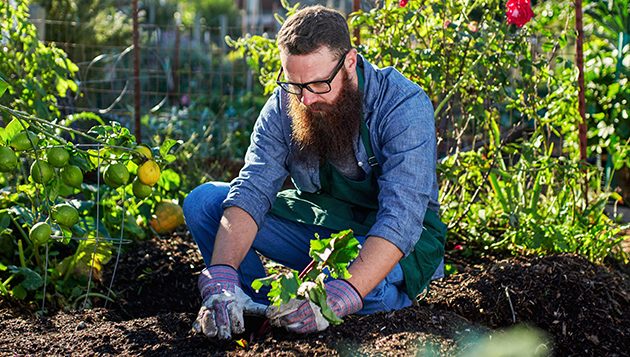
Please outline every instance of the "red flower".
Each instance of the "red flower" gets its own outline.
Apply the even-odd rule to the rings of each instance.
[[[408,5],[409,0],[399,0],[399,6],[402,7],[406,7],[407,3]]]
[[[531,7],[529,0],[509,0],[507,3],[507,22],[511,24],[515,24],[519,27],[521,27],[530,21],[535,15]]]

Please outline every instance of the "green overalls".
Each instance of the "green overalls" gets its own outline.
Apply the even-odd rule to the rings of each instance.
[[[286,190],[279,192],[273,206],[271,213],[292,221],[320,226],[339,231],[351,228],[356,235],[366,236],[376,220],[376,214],[379,208],[378,201],[379,188],[377,180],[381,173],[381,168],[378,164],[372,150],[368,129],[363,117],[361,123],[361,139],[369,158],[368,162],[372,167],[372,171],[368,177],[361,181],[350,180],[331,164],[327,163],[320,167],[321,190],[317,193],[299,192],[294,189]],[[438,216],[432,209],[427,209],[423,223],[423,231],[412,252],[399,262],[403,271],[408,295],[413,301],[423,292],[444,256],[444,248],[446,232],[446,225],[440,221]],[[360,88],[363,89],[363,72],[357,67]]]

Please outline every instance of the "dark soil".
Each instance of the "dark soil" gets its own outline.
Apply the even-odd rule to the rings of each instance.
[[[457,269],[457,273],[435,282],[427,298],[419,305],[388,313],[379,313],[369,316],[348,316],[341,325],[332,326],[321,333],[298,336],[280,328],[258,334],[259,321],[250,320],[249,331],[232,341],[216,341],[190,331],[200,303],[195,280],[204,265],[194,243],[185,231],[173,235],[143,242],[122,256],[116,270],[113,287],[118,300],[103,307],[73,311],[48,312],[43,317],[7,306],[0,307],[0,356],[329,356],[405,356],[414,355],[471,356],[488,355],[486,348],[498,348],[507,355],[529,355],[584,356],[628,356],[630,352],[630,285],[628,265],[613,260],[598,266],[578,255],[566,254],[538,257],[485,257],[466,258],[461,250],[447,253],[447,262]],[[113,261],[103,274],[102,285],[109,286],[113,269]],[[94,306],[104,306],[104,300],[94,300]]]

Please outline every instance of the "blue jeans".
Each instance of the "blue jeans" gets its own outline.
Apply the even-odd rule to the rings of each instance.
[[[310,240],[315,239],[315,232],[322,238],[327,238],[337,231],[317,226],[294,222],[268,213],[264,225],[260,228],[249,251],[238,269],[239,278],[245,293],[252,297],[254,301],[268,305],[270,302],[267,296],[268,288],[257,292],[251,288],[251,284],[255,279],[266,277],[266,271],[257,253],[271,260],[298,271],[302,271],[312,259],[309,255]],[[221,205],[229,191],[229,184],[221,182],[210,182],[202,185],[193,190],[185,199],[183,206],[186,223],[198,246],[206,265],[210,265],[215,237],[223,212]],[[411,301],[407,295],[401,266],[397,264],[384,280],[379,283],[364,299],[364,308],[356,314],[368,315],[378,311],[389,311],[402,308],[411,305]],[[355,236],[362,245],[366,237]]]

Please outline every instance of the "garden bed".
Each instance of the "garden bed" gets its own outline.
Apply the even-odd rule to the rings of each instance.
[[[355,356],[398,356],[415,355],[420,352],[444,356],[482,353],[477,349],[508,341],[507,348],[527,348],[524,331],[539,332],[538,353],[550,352],[556,356],[583,355],[626,355],[630,348],[630,287],[627,265],[612,260],[602,265],[592,264],[581,256],[566,254],[538,257],[484,257],[466,258],[460,250],[447,254],[447,262],[457,269],[457,273],[435,282],[426,300],[419,305],[388,313],[347,317],[344,323],[315,334],[297,336],[278,328],[258,335],[259,321],[251,321],[248,332],[238,337],[240,342],[211,340],[190,331],[200,303],[195,281],[204,264],[192,239],[185,231],[171,235],[142,242],[120,258],[113,286],[118,298],[112,305],[85,310],[50,312],[41,317],[14,306],[0,308],[0,355],[52,356],[57,355],[230,356],[315,356],[332,355]],[[111,263],[102,278],[102,284],[108,285],[112,269]],[[516,326],[523,326],[519,333],[513,333]]]

